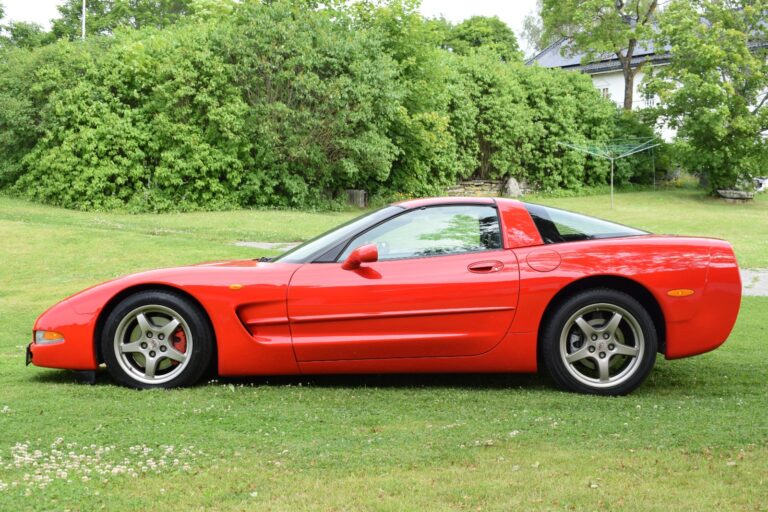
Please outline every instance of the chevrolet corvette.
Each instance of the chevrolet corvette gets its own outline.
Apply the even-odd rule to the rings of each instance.
[[[273,259],[216,262],[137,273],[94,286],[59,302],[37,318],[26,354],[27,365],[95,372],[103,364],[117,383],[136,388],[192,386],[205,375],[242,376],[392,373],[527,372],[544,371],[558,387],[571,391],[603,395],[624,395],[639,387],[652,370],[658,353],[671,360],[714,350],[728,338],[740,308],[741,284],[736,258],[730,243],[715,239],[659,235],[559,209],[507,199],[477,198],[432,198],[396,203],[354,219]]]

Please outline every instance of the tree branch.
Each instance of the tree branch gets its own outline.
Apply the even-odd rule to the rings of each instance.
[[[645,15],[642,25],[646,25],[650,20],[651,17],[655,12],[658,6],[658,0],[654,0],[649,6],[649,7]],[[638,9],[639,7],[639,2],[638,4]]]
[[[765,105],[768,100],[768,92],[766,92],[759,104],[756,106],[752,112],[753,114],[757,114],[760,109]]]
[[[631,60],[633,56],[638,42],[637,39],[634,38],[630,39],[629,44],[627,48],[627,58]]]
[[[644,61],[639,62],[635,68],[630,72],[632,72],[632,76],[635,77],[641,69],[645,66],[648,61],[646,60],[642,60]]]

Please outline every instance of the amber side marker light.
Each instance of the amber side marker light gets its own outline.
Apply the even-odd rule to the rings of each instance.
[[[227,287],[232,290],[239,290],[243,288],[243,285],[241,284],[231,284]]]
[[[64,341],[64,336],[60,333],[53,331],[35,331],[35,343],[40,344],[49,344],[56,343]]]
[[[668,295],[672,297],[685,297],[695,294],[694,290],[688,289],[675,289],[667,292]]]

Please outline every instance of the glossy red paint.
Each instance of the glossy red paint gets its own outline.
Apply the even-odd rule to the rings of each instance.
[[[735,257],[728,243],[712,239],[660,236],[648,236],[559,244],[556,251],[563,261],[554,272],[542,272],[528,264],[521,266],[522,299],[514,332],[536,332],[545,310],[559,291],[578,280],[600,276],[620,277],[635,282],[651,293],[663,313],[666,330],[666,357],[672,359],[694,355],[714,349],[725,341],[733,328],[740,304],[741,284]],[[694,294],[686,297],[670,297],[666,291],[680,288],[694,289]],[[534,247],[517,250],[519,259],[524,260],[541,249]],[[713,266],[713,254],[720,262]]]
[[[560,266],[562,259],[559,253],[553,250],[540,249],[538,250],[528,252],[526,256],[526,262],[527,266],[536,271],[541,272],[550,272],[555,270]]]
[[[297,361],[326,361],[356,359],[421,358],[477,355],[488,351],[501,341],[513,321],[519,293],[519,273],[516,257],[512,251],[500,250],[440,257],[440,265],[435,265],[435,258],[382,261],[354,271],[347,271],[335,264],[311,264],[302,266],[293,276],[288,293],[288,307]],[[480,273],[469,271],[469,265],[490,259],[499,260],[498,270]]]
[[[543,244],[542,239],[530,215],[520,202],[507,199],[497,199],[496,203],[499,209],[502,226],[502,231],[504,234],[504,248],[513,249],[522,247],[539,246]]]
[[[55,345],[32,344],[33,364],[46,367],[78,369],[95,369],[98,365],[95,348],[97,320],[114,300],[135,289],[158,287],[172,288],[187,294],[199,303],[207,313],[216,334],[220,373],[224,375],[291,374],[299,372],[294,358],[286,307],[286,295],[290,277],[299,266],[291,264],[266,264],[249,261],[237,261],[206,264],[145,272],[124,277],[89,289],[65,300],[44,313],[35,323],[34,330],[58,330],[65,335],[65,342]],[[92,313],[72,318],[88,317],[74,332],[65,321],[74,304]],[[242,284],[241,289],[231,290],[229,284]]]
[[[352,251],[347,259],[343,263],[341,268],[344,270],[354,270],[359,269],[362,263],[370,263],[378,261],[378,247],[374,244],[369,244],[358,248]]]
[[[96,348],[99,326],[115,302],[137,288],[172,287],[196,300],[207,313],[216,337],[220,375],[261,375],[315,373],[456,372],[536,372],[538,334],[542,318],[559,293],[582,280],[608,277],[630,281],[646,289],[657,303],[663,317],[667,358],[685,357],[712,350],[728,339],[739,309],[741,289],[737,263],[730,245],[721,240],[653,235],[544,245],[531,217],[521,202],[496,199],[505,249],[403,260],[375,261],[370,249],[363,250],[358,264],[344,270],[342,263],[259,263],[252,261],[219,262],[139,273],[101,284],[66,299],[39,316],[33,329],[62,332],[66,341],[50,345],[31,344],[34,365],[81,370],[94,369],[100,364]],[[400,202],[403,208],[419,208],[449,203],[494,204],[493,199],[443,198]],[[695,291],[691,296],[673,297],[667,291],[686,288]]]

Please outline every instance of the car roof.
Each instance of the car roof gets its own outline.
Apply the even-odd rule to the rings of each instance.
[[[393,204],[407,209],[444,204],[496,204],[496,199],[489,197],[434,197],[432,198],[423,198],[408,200],[396,203]]]

